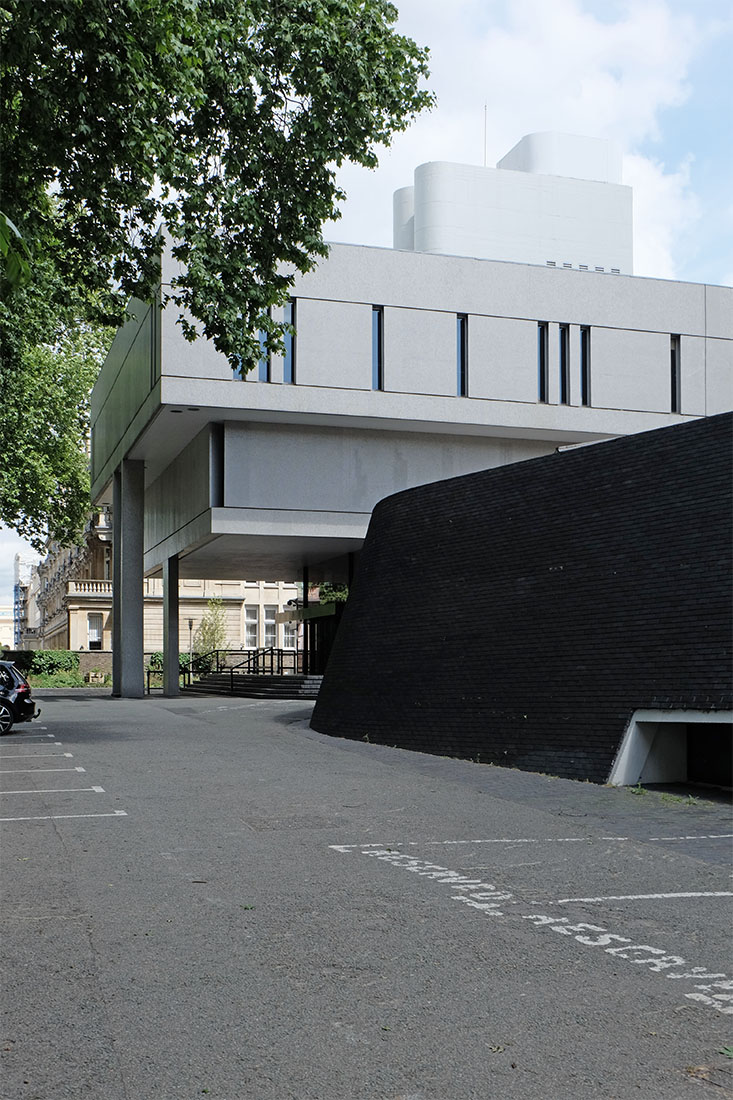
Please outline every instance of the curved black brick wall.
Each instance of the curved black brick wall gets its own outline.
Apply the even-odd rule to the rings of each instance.
[[[606,781],[627,722],[636,708],[731,708],[731,571],[733,416],[726,414],[408,490],[384,500],[377,506],[313,716],[312,727],[321,732],[599,782]]]

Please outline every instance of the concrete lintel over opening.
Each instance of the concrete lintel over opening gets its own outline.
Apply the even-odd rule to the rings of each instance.
[[[733,711],[655,710],[637,710],[631,718],[609,776],[609,784],[621,786],[641,783],[675,783],[688,781],[688,728],[692,725],[719,725],[721,738],[730,741],[733,730]],[[720,777],[720,786],[730,786],[730,777]]]

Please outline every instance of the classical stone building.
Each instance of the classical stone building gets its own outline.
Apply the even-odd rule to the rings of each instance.
[[[82,542],[78,546],[66,547],[50,544],[45,559],[32,569],[24,587],[18,649],[69,649],[77,651],[111,651],[113,635],[112,619],[113,597],[111,526],[109,513],[100,510],[91,517]],[[180,581],[180,649],[185,652],[192,648],[195,635],[211,599],[221,600],[226,622],[226,644],[233,649],[253,649],[272,646],[294,650],[297,646],[297,624],[283,621],[289,603],[300,596],[297,586],[278,581],[204,580],[192,578]],[[144,616],[144,651],[148,654],[163,649],[162,584],[158,578],[144,578],[142,589]]]

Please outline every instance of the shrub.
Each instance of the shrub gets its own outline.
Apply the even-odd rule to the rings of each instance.
[[[50,673],[31,673],[29,680],[33,688],[83,687],[87,685],[78,670],[66,671],[62,670]]]
[[[79,652],[64,650],[38,650],[32,652],[28,671],[33,674],[41,674],[52,675],[56,673],[65,672],[71,673],[79,671]]]

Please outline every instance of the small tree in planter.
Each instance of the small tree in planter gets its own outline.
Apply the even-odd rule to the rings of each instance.
[[[207,609],[194,635],[194,648],[197,654],[206,654],[212,651],[227,648],[227,631],[226,616],[222,600],[218,596],[208,600]],[[200,658],[196,663],[199,671],[204,671]]]

